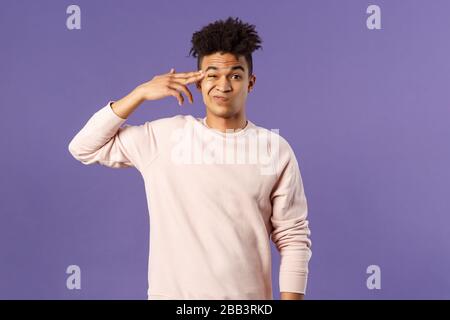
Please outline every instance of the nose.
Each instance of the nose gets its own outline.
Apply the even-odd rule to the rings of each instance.
[[[232,90],[232,88],[229,81],[228,80],[226,76],[225,77],[221,77],[217,80],[216,87],[219,91],[223,92],[227,92]]]

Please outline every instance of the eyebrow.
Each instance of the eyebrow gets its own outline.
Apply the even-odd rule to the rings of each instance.
[[[231,67],[231,70],[237,70],[239,69],[243,71],[244,72],[245,72],[244,68],[241,66],[235,66]],[[211,69],[216,70],[218,70],[218,68],[213,66],[209,66],[205,71],[206,72]]]

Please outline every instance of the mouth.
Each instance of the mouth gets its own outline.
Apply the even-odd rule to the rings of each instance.
[[[221,96],[213,96],[213,99],[217,102],[225,102],[229,100],[229,98]]]

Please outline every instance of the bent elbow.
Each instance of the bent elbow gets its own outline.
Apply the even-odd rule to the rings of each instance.
[[[74,159],[81,162],[82,163],[87,165],[93,162],[89,160],[91,160],[91,156],[85,152],[82,151],[74,142],[74,140],[73,140],[69,143],[68,148],[68,150]]]

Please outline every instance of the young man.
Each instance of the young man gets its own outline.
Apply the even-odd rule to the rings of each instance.
[[[147,299],[273,299],[272,291],[270,237],[279,250],[281,257],[279,280],[281,299],[302,299],[306,288],[309,261],[311,256],[306,200],[299,168],[294,152],[285,139],[269,130],[257,126],[246,118],[246,99],[255,84],[256,78],[252,70],[252,52],[260,48],[261,41],[253,26],[231,17],[225,21],[219,20],[204,27],[193,35],[191,53],[197,60],[199,72],[176,73],[174,69],[138,86],[126,96],[116,102],[112,101],[95,113],[69,144],[70,153],[84,164],[98,163],[112,168],[135,167],[144,178],[150,217],[149,287]],[[178,99],[180,106],[184,101],[183,93],[193,104],[193,97],[187,86],[194,83],[201,92],[206,109],[206,118],[196,118],[189,115],[178,115],[146,122],[140,126],[122,125],[128,117],[143,101],[160,99],[171,95]]]

